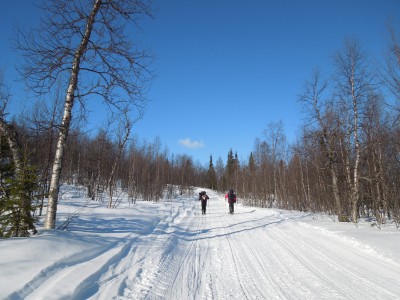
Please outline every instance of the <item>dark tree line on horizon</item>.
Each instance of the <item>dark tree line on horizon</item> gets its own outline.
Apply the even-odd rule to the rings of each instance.
[[[223,192],[233,188],[242,204],[259,207],[274,207],[283,209],[327,213],[342,221],[358,222],[360,217],[373,218],[378,227],[389,220],[400,226],[400,101],[400,45],[397,34],[393,31],[384,68],[373,68],[368,56],[354,39],[345,41],[344,46],[332,59],[332,69],[326,74],[316,68],[306,81],[298,99],[304,113],[304,123],[294,144],[287,143],[282,122],[271,121],[255,141],[253,150],[243,162],[239,160],[237,153],[230,149],[225,160],[220,157],[215,161],[211,154],[208,166],[203,166],[187,155],[173,155],[163,148],[161,140],[141,141],[133,135],[133,123],[140,120],[143,101],[141,87],[148,78],[140,78],[134,82],[128,81],[148,71],[132,57],[146,59],[146,54],[125,52],[128,46],[118,22],[119,17],[129,19],[136,14],[150,14],[148,1],[120,0],[120,6],[98,0],[87,3],[89,11],[82,12],[83,6],[74,6],[73,2],[58,0],[49,5],[57,16],[59,5],[65,5],[71,11],[67,18],[53,19],[54,30],[49,33],[64,39],[65,48],[60,50],[57,42],[42,46],[25,36],[19,47],[28,57],[23,74],[30,85],[39,95],[32,108],[11,120],[7,120],[7,106],[11,99],[11,87],[0,77],[0,237],[27,236],[35,231],[36,218],[49,211],[50,203],[53,213],[46,216],[47,229],[54,228],[59,185],[63,183],[85,186],[89,199],[103,202],[110,208],[117,207],[122,198],[121,193],[125,192],[133,203],[137,200],[158,201],[174,197],[175,193],[193,195],[193,187],[204,187]],[[85,132],[85,99],[90,94],[100,95],[111,109],[110,121],[95,134]],[[116,35],[108,41],[101,40],[107,30]],[[132,97],[125,100],[116,97],[123,90]],[[79,42],[75,49],[70,44],[75,33]],[[138,119],[132,119],[129,113],[138,108]],[[83,84],[78,79],[79,72],[89,72],[88,77],[82,76]],[[131,64],[125,70],[120,59],[125,59]],[[80,110],[72,107],[73,101],[78,101]],[[61,53],[53,53],[50,46],[55,46]],[[51,52],[55,56],[42,60]],[[102,22],[93,22],[97,16]],[[127,77],[125,72],[132,73],[132,77]],[[111,50],[111,58],[105,54]],[[91,76],[100,76],[97,81]]]

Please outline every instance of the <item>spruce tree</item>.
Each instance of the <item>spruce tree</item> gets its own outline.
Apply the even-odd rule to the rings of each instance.
[[[227,186],[226,187],[227,190],[234,188],[235,178],[234,179],[235,171],[235,167],[236,165],[235,160],[232,149],[231,148],[228,154],[227,160],[225,173],[226,181]]]
[[[33,215],[35,210],[36,203],[35,201],[36,197],[35,192],[38,188],[37,183],[37,178],[33,167],[28,167],[26,163],[22,163],[22,168],[16,172],[15,164],[7,141],[2,137],[0,144],[0,238],[19,237],[27,237],[32,233],[36,233],[36,229],[35,225],[36,219]]]
[[[207,174],[207,178],[208,188],[215,190],[217,190],[217,177],[216,172],[213,165],[212,155],[210,155],[210,159],[209,168]]]
[[[250,197],[251,199],[255,199],[256,197],[256,163],[253,154],[253,152],[250,153],[250,154],[248,166],[249,172],[249,187]]]

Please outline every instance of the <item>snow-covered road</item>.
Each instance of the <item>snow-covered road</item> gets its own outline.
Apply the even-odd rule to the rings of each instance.
[[[201,215],[199,204],[195,196],[158,204],[137,204],[134,217],[116,212],[114,217],[105,217],[109,210],[98,208],[96,213],[88,213],[86,221],[96,226],[96,230],[91,231],[85,226],[84,219],[70,227],[70,232],[85,233],[76,241],[77,247],[54,261],[43,262],[46,266],[37,266],[37,271],[30,270],[35,275],[13,293],[1,295],[9,299],[316,299],[400,299],[400,266],[398,254],[390,252],[395,248],[389,246],[380,248],[377,242],[369,244],[376,235],[363,234],[361,229],[354,228],[354,232],[360,232],[357,237],[320,226],[317,220],[313,222],[310,214],[269,209],[259,209],[238,205],[234,215],[227,214],[228,209],[222,196],[209,190],[210,199],[206,215]],[[66,245],[77,237],[68,235],[58,238]],[[399,233],[392,232],[385,237],[399,240]],[[352,224],[336,224],[348,228]],[[51,236],[44,235],[45,241]]]
[[[211,193],[207,215],[200,215],[197,203],[192,203],[186,208],[187,216],[165,228],[165,235],[155,234],[159,238],[157,250],[158,254],[156,263],[153,256],[139,264],[136,270],[131,270],[134,277],[133,285],[125,287],[124,296],[134,299],[265,299],[396,299],[400,294],[400,265],[383,257],[373,251],[366,251],[330,233],[302,223],[303,214],[279,213],[273,210],[258,210],[253,208],[238,206],[234,215],[230,215],[222,197]],[[154,249],[152,240],[146,248]],[[152,270],[151,274],[141,270]]]

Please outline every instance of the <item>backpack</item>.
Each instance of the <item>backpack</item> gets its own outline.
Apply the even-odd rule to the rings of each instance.
[[[234,201],[235,201],[235,194],[233,190],[230,190],[229,194],[228,192],[228,196],[229,200]]]

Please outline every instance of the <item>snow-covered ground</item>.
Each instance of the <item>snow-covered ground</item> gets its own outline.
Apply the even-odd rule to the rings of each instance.
[[[357,228],[352,224],[334,222],[329,217],[305,213],[247,207],[238,204],[234,215],[229,215],[223,196],[208,190],[210,198],[206,216],[201,214],[197,193],[190,197],[183,197],[158,203],[138,202],[130,207],[122,202],[117,209],[107,209],[105,203],[90,202],[81,210],[86,199],[74,191],[66,190],[58,209],[59,223],[79,212],[78,217],[72,220],[66,231],[43,231],[31,238],[17,238],[0,241],[0,299],[207,299],[400,299],[400,231],[388,224],[380,230],[366,222],[361,222]]]

